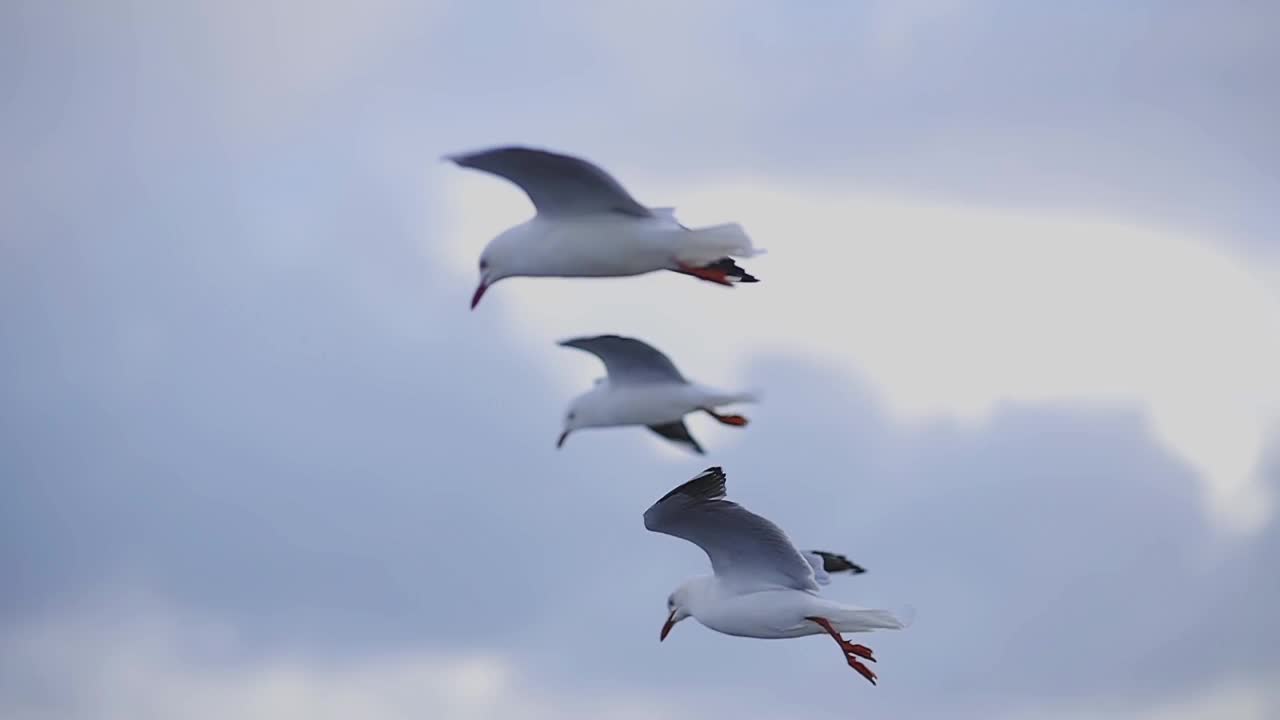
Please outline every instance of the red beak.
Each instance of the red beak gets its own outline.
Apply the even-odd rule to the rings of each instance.
[[[567,439],[571,431],[564,431],[559,437],[556,444],[557,449],[561,448]]]
[[[675,623],[675,611],[672,611],[663,626],[660,633],[660,642],[664,641],[668,634],[669,634]]]
[[[487,289],[488,285],[483,281],[481,281],[474,294],[470,306],[472,310],[476,307]]]

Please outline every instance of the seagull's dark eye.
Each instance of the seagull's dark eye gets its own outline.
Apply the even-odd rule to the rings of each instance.
[[[575,414],[574,412],[570,412],[567,417],[567,419],[571,421],[575,419]]]
[[[487,269],[489,265],[488,261],[482,258],[479,263],[479,268],[482,272]]]

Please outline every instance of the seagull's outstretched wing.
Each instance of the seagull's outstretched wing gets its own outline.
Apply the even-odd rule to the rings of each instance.
[[[864,573],[865,569],[850,561],[846,556],[819,550],[810,550],[803,553],[813,570],[816,582],[820,585],[826,585],[830,583],[830,573],[845,572],[852,574]]]
[[[618,182],[602,169],[582,159],[538,149],[511,146],[453,155],[445,158],[461,166],[481,170],[504,178],[519,186],[529,196],[539,215],[550,216],[580,215],[613,212],[639,217],[652,217],[653,213],[634,199]]]
[[[777,588],[788,588],[813,591],[818,589],[812,566],[781,529],[771,522],[726,499],[725,475],[720,467],[712,467],[661,498],[644,513],[645,529],[685,539],[706,551],[716,575],[723,581],[743,591]]]
[[[561,346],[576,348],[593,354],[600,358],[605,365],[610,383],[617,384],[636,384],[656,382],[679,383],[687,382],[667,356],[651,346],[639,340],[613,335],[576,338],[560,342]]]

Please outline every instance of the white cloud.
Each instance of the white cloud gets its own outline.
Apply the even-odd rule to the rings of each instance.
[[[726,384],[743,375],[758,352],[794,352],[853,369],[872,381],[896,418],[905,423],[944,415],[979,422],[1002,402],[1138,406],[1148,414],[1154,436],[1204,478],[1207,506],[1228,528],[1256,529],[1269,517],[1270,499],[1259,481],[1260,461],[1280,405],[1280,296],[1266,272],[1196,237],[1111,220],[918,203],[834,188],[808,189],[742,180],[670,193],[654,204],[677,203],[687,224],[740,220],[769,254],[746,264],[763,282],[727,291],[673,275],[620,281],[514,280],[488,294],[480,316],[501,313],[565,382],[567,392],[600,372],[555,354],[550,340],[597,330],[638,335],[663,347],[693,376]],[[479,250],[491,235],[527,216],[529,203],[507,184],[477,176],[457,174],[447,179],[454,222],[440,248],[448,265],[470,281]]]
[[[621,720],[707,717],[788,718],[786,701],[746,707],[723,695],[695,698],[667,689],[658,697],[636,692],[585,687],[555,690],[539,687],[512,657],[477,651],[451,653],[422,651],[340,657],[256,650],[232,626],[150,603],[105,606],[50,615],[0,630],[0,716],[10,720],[166,720],[170,718],[264,720],[419,720],[528,720],[617,718]],[[1206,720],[1223,717],[1251,720],[1273,717],[1280,700],[1278,677],[1241,679],[1201,691],[1164,698],[1130,700],[1101,697],[1084,700],[1049,700],[999,713],[952,701],[946,712],[956,717],[999,717],[1016,720],[1088,717],[1103,720]],[[883,703],[862,708],[866,717],[933,717],[937,712],[905,696],[891,712]],[[836,692],[827,717],[841,717],[847,698]]]
[[[1234,682],[1196,693],[1147,704],[1092,701],[1088,703],[1049,705],[1024,709],[1002,716],[1007,720],[1071,720],[1082,718],[1093,720],[1218,720],[1226,718],[1233,720],[1268,720],[1275,717],[1280,708],[1280,677],[1258,679],[1254,682]]]
[[[541,720],[545,718],[683,718],[660,701],[586,692],[574,697],[544,692],[532,686],[510,658],[497,654],[475,652],[460,654],[417,652],[356,658],[320,658],[302,655],[252,656],[232,627],[154,608],[124,612],[94,612],[57,616],[12,629],[0,636],[0,716],[13,720],[36,720],[40,718],[111,720],[169,719],[312,720],[390,720],[431,718],[435,720]]]

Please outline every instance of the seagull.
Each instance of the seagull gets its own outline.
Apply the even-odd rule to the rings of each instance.
[[[723,424],[739,427],[747,425],[747,418],[734,414],[720,414],[715,407],[756,400],[752,393],[731,393],[689,382],[681,374],[668,357],[653,347],[637,339],[612,335],[601,335],[564,340],[560,345],[586,351],[599,357],[606,367],[607,377],[597,380],[593,388],[574,399],[569,406],[557,444],[559,449],[574,430],[591,427],[644,426],[665,438],[701,454],[705,451],[691,435],[683,420],[686,414],[699,411],[704,412]]]
[[[676,221],[673,208],[649,208],[636,201],[615,179],[594,164],[575,157],[533,148],[509,146],[447,156],[455,164],[500,176],[520,187],[535,205],[536,216],[501,233],[488,243],[479,260],[480,281],[470,304],[473,310],[489,286],[501,279],[514,276],[609,277],[632,276],[660,270],[670,270],[722,285],[758,281],[737,265],[732,257],[750,257],[759,253],[741,226],[733,222],[693,230]]]
[[[818,595],[819,587],[829,581],[826,570],[828,553],[801,553],[782,530],[773,523],[726,499],[726,476],[719,466],[710,468],[663,496],[644,513],[644,524],[648,530],[688,540],[705,550],[715,574],[691,579],[676,589],[667,599],[668,616],[659,636],[664,641],[674,625],[691,615],[708,628],[729,635],[767,639],[788,638],[825,633],[836,641],[849,666],[875,685],[877,677],[861,660],[875,661],[871,648],[845,640],[840,633],[903,628],[908,624],[887,610],[857,608],[827,600]],[[831,556],[837,567],[848,560],[842,556]]]

